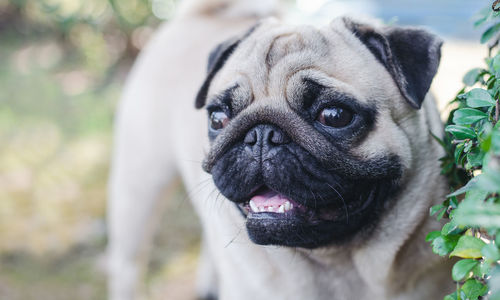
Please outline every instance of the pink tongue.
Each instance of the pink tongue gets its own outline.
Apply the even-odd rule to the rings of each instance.
[[[270,207],[268,206],[278,207],[285,204],[288,201],[292,203],[292,201],[284,196],[274,191],[271,190],[263,194],[257,195],[251,198],[251,200],[255,203],[257,207],[263,207],[261,206]]]

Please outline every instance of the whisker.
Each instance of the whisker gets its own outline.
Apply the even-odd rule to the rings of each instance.
[[[225,248],[226,248],[230,245],[238,238],[242,231],[242,228],[240,227],[237,233],[224,247]]]
[[[187,191],[185,197],[183,198],[190,198],[203,189],[209,183],[212,178],[207,178],[202,180],[197,184],[191,190]]]
[[[220,195],[221,196],[223,196],[219,190],[217,190],[217,195],[215,197],[215,203],[218,203],[218,209],[217,207],[219,214],[221,211],[222,208],[223,210],[224,200],[224,196],[222,200],[223,201],[219,200]]]
[[[317,200],[316,196],[310,187],[308,187],[308,188],[312,195],[314,200],[314,209],[316,212],[317,208]]]
[[[346,223],[349,223],[349,214],[346,203],[344,199],[340,193],[332,186],[328,183],[326,184],[339,196],[342,201],[346,216]]]
[[[205,202],[208,202],[210,198],[212,198],[213,193],[215,192],[218,194],[215,197],[214,202],[213,200],[210,204],[210,210],[214,211],[218,208],[216,207],[217,203],[217,197],[220,193],[216,187],[215,187],[210,191],[212,192],[208,193],[206,199],[205,197]]]

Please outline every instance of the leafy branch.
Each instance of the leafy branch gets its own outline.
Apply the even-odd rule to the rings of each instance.
[[[457,291],[444,297],[444,300],[473,300],[480,299],[500,300],[500,129],[499,116],[500,80],[500,55],[497,48],[500,30],[500,0],[496,0],[492,6],[481,11],[475,26],[489,25],[482,35],[480,43],[489,43],[489,54],[485,61],[487,67],[473,69],[466,73],[463,80],[465,86],[451,103],[457,107],[450,114],[445,129],[445,137],[440,142],[447,154],[441,160],[442,173],[448,177],[452,190],[443,203],[432,207],[430,213],[440,219],[449,219],[440,231],[430,232],[426,238],[435,253],[441,256],[457,257],[461,259],[453,265],[451,277],[457,284]],[[496,55],[490,55],[496,51]]]

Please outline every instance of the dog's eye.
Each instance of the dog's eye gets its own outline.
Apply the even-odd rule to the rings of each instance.
[[[215,111],[211,113],[210,118],[210,124],[211,128],[215,130],[219,130],[225,127],[229,121],[229,117],[224,112],[220,111]]]
[[[351,122],[353,118],[353,113],[349,110],[338,107],[329,107],[331,108],[326,108],[321,111],[317,119],[321,123],[325,125],[330,127],[334,127],[338,128],[347,126]]]

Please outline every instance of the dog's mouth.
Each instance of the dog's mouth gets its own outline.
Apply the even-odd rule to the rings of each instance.
[[[253,193],[249,200],[243,203],[238,204],[240,209],[246,217],[251,217],[257,214],[268,213],[274,213],[268,216],[279,218],[287,218],[293,216],[299,216],[310,222],[317,222],[322,220],[327,221],[337,221],[344,220],[348,223],[349,214],[355,214],[369,205],[373,199],[371,194],[360,207],[354,207],[359,203],[346,203],[344,199],[340,197],[341,201],[334,204],[317,206],[315,202],[308,206],[302,204],[284,195],[265,186],[263,186]]]
[[[261,213],[268,212],[279,214],[289,214],[298,212],[300,210],[304,210],[304,206],[291,199],[290,199],[283,195],[266,187],[262,187],[257,190],[250,199],[250,200],[240,205],[245,215]]]
[[[312,203],[303,204],[263,185],[251,195],[247,201],[237,204],[241,212],[246,218],[246,225],[250,237],[255,243],[263,245],[272,245],[295,246],[309,248],[313,248],[324,245],[333,240],[340,241],[347,237],[361,220],[366,221],[371,218],[365,214],[376,203],[377,188],[375,186],[355,200],[354,199],[334,201],[330,204],[318,206]]]
[[[308,205],[304,205],[265,186],[263,186],[253,193],[249,200],[243,203],[238,204],[241,211],[247,218],[257,214],[268,213],[274,213],[270,216],[277,218],[286,218],[292,216],[300,216],[311,222],[318,221],[339,221],[344,220],[348,223],[349,214],[356,214],[365,209],[372,203],[375,189],[371,189],[370,193],[361,199],[363,203],[359,203],[351,201],[348,203],[339,195],[340,200],[333,204],[319,206],[315,202]]]

